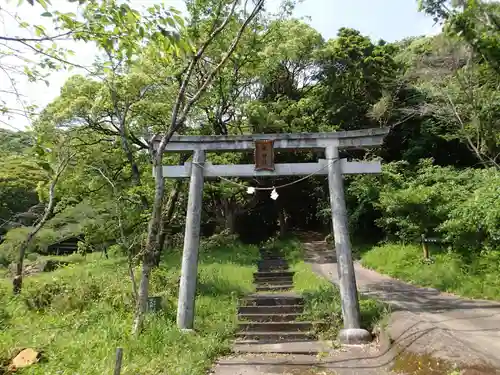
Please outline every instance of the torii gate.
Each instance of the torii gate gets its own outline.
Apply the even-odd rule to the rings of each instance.
[[[183,330],[193,329],[195,305],[201,213],[204,178],[231,177],[285,176],[328,175],[329,192],[332,211],[332,221],[337,259],[344,327],[339,334],[340,341],[349,344],[363,343],[371,341],[371,334],[360,327],[360,314],[354,267],[349,236],[342,174],[381,173],[381,162],[350,162],[345,159],[339,159],[339,150],[380,146],[388,133],[390,128],[375,128],[370,129],[325,133],[268,134],[231,136],[173,136],[167,146],[165,152],[193,152],[193,161],[180,166],[163,166],[163,174],[165,178],[190,178],[190,182],[186,221],[177,316],[178,327]],[[325,151],[326,160],[320,160],[316,163],[275,164],[272,156],[269,165],[259,168],[253,165],[213,165],[206,161],[206,152],[253,151],[261,141],[270,144],[272,149],[287,150],[297,149]]]

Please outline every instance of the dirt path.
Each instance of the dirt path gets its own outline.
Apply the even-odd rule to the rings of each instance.
[[[388,329],[396,344],[407,347],[414,351],[431,353],[436,356],[457,362],[478,363],[488,363],[500,369],[500,304],[491,301],[471,300],[442,293],[435,289],[416,287],[369,270],[356,263],[355,268],[358,290],[364,295],[372,297],[388,303],[393,307]],[[324,241],[312,241],[305,244],[314,270],[333,282],[338,284],[337,267],[335,257],[328,256],[329,250]]]

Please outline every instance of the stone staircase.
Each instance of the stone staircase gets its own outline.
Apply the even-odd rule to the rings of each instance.
[[[270,352],[284,353],[303,352],[311,353],[317,351],[315,347],[311,349],[311,343],[315,343],[313,331],[313,323],[299,320],[304,308],[304,299],[299,295],[292,292],[294,272],[289,271],[289,266],[287,262],[279,252],[270,250],[260,250],[261,259],[257,263],[258,272],[254,273],[254,283],[256,287],[256,292],[242,299],[238,311],[239,329],[233,350],[237,352],[255,353]]]

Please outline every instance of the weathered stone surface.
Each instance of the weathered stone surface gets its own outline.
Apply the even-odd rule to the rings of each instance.
[[[349,328],[340,330],[338,337],[341,344],[348,345],[358,345],[369,344],[373,339],[372,334],[368,331],[364,329],[356,328]]]
[[[269,353],[292,354],[312,354],[325,353],[330,351],[332,347],[332,344],[328,342],[316,341],[303,341],[301,342],[288,342],[264,344],[254,343],[235,343],[233,346],[233,352],[238,353]]]

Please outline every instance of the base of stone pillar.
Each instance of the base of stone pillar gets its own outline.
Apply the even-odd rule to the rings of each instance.
[[[372,342],[373,338],[372,334],[368,331],[364,329],[358,328],[349,328],[340,330],[338,337],[341,344],[348,345],[357,345],[368,344]]]

